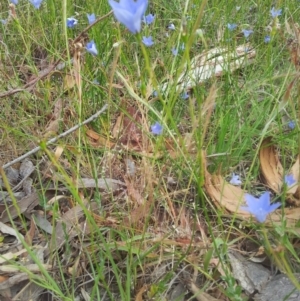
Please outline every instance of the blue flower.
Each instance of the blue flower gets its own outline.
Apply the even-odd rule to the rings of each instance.
[[[255,216],[258,222],[263,223],[266,219],[267,215],[275,210],[280,206],[281,206],[281,203],[278,203],[270,204],[270,192],[266,191],[268,192],[263,193],[259,198],[255,198],[255,197],[251,195],[246,193],[245,196],[247,207],[241,206],[240,209],[248,212]]]
[[[269,43],[271,41],[271,37],[268,35],[267,34],[264,38],[264,42],[267,43]]]
[[[153,40],[151,36],[147,37],[143,36],[142,41],[145,46],[150,47],[154,44]]]
[[[243,29],[242,31],[244,35],[245,38],[247,39],[253,32],[253,30],[251,30]]]
[[[234,174],[233,172],[232,177],[230,181],[230,184],[237,186],[241,185],[242,183],[239,177],[239,175],[235,175],[235,172]]]
[[[175,56],[177,56],[178,52],[178,51],[174,46],[171,50],[172,54]]]
[[[78,22],[78,20],[73,17],[69,17],[71,18],[67,18],[67,22],[66,23],[68,28],[74,28],[75,26]]]
[[[155,18],[155,15],[149,14],[146,16],[144,16],[144,20],[143,18],[144,23],[148,25],[152,24]]]
[[[141,24],[142,18],[147,8],[148,4],[148,0],[136,0],[138,1],[130,0],[121,0],[117,2],[113,0],[109,0],[109,5],[110,5],[117,20],[124,25],[125,25],[130,32],[135,33],[140,32],[141,28]]]
[[[96,54],[97,56],[98,52],[96,46],[96,45],[93,40],[89,42],[88,42],[86,46],[86,50],[91,54],[95,56]]]
[[[180,95],[181,99],[186,100],[189,98],[189,94],[185,91]]]
[[[296,121],[290,121],[288,122],[288,126],[292,131],[294,129],[296,125],[295,122]]]
[[[157,122],[155,124],[151,126],[151,132],[155,135],[161,135],[163,130],[163,127],[159,124],[161,123]]]
[[[158,97],[158,93],[155,89],[152,93],[153,98],[154,97]]]
[[[18,3],[18,0],[10,0],[12,4],[13,3],[15,5],[19,4]]]
[[[171,30],[175,30],[175,25],[172,23],[168,25],[168,29]]]
[[[43,0],[30,0],[31,4],[37,9],[39,9],[41,4]]]
[[[94,13],[90,14],[87,14],[87,16],[89,24],[91,24],[95,22],[96,21],[96,17]]]
[[[8,19],[1,19],[1,23],[4,25],[6,25],[8,21]]]
[[[287,175],[285,175],[284,180],[285,184],[289,187],[296,183],[296,180],[295,180],[293,175],[291,174]]]
[[[282,13],[282,9],[279,9],[277,10],[273,7],[270,12],[273,19],[274,18],[275,18],[281,15]]]
[[[227,28],[231,31],[235,30],[237,28],[237,24],[233,23],[232,24],[228,23],[227,26]]]

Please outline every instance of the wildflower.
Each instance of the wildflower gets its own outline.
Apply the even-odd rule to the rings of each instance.
[[[181,94],[180,98],[181,96],[181,99],[186,100],[189,98],[189,94],[185,91]]]
[[[1,23],[4,25],[6,25],[8,21],[8,19],[1,19]]]
[[[168,25],[168,29],[171,30],[175,30],[175,25],[172,23]]]
[[[237,24],[234,23],[230,24],[232,23],[228,23],[227,26],[227,28],[231,31],[235,30],[237,28]]]
[[[96,45],[93,40],[89,42],[88,42],[86,46],[86,50],[91,54],[95,56],[96,54],[97,56],[98,52],[96,46]]]
[[[288,122],[288,126],[292,131],[294,129],[296,125],[294,121],[290,121]]]
[[[295,181],[293,174],[288,174],[290,175],[285,175],[284,180],[285,184],[289,187],[296,183],[296,179]]]
[[[78,22],[78,20],[73,17],[69,17],[71,18],[67,18],[67,23],[66,23],[68,28],[74,28],[74,27]]]
[[[92,83],[96,85],[100,85],[99,81],[96,79],[94,79]]]
[[[158,95],[158,93],[155,89],[152,93],[153,98],[154,97],[157,97]]]
[[[251,30],[243,29],[242,31],[244,35],[245,38],[247,39],[253,32],[253,30]]]
[[[96,17],[94,13],[90,14],[87,14],[87,16],[89,24],[91,24],[95,22],[96,21]]]
[[[267,43],[269,43],[271,41],[271,37],[268,35],[267,34],[264,38],[264,42]]]
[[[146,16],[144,16],[144,20],[143,18],[144,23],[148,25],[152,24],[155,18],[155,15],[149,14]]]
[[[150,47],[154,44],[153,40],[151,36],[147,37],[143,36],[142,41],[145,46]]]
[[[30,0],[31,4],[37,9],[39,9],[41,4],[43,0]]]
[[[121,0],[117,2],[113,0],[109,0],[109,5],[111,6],[114,13],[116,19],[121,23],[126,26],[129,31],[133,33],[135,33],[140,32],[141,28],[141,24],[142,18],[146,10],[148,5],[148,1],[146,0],[136,0],[138,1],[130,0]]]
[[[185,48],[185,44],[183,42],[179,47],[179,49],[183,51]]]
[[[9,1],[15,5],[19,4],[18,3],[18,0],[11,0]]]
[[[242,183],[239,177],[239,175],[235,175],[235,172],[234,174],[233,172],[232,177],[230,181],[230,184],[237,186],[241,185]]]
[[[151,130],[152,134],[157,135],[161,135],[163,130],[163,127],[159,124],[161,123],[157,122],[155,124],[151,126]]]
[[[263,223],[266,219],[267,215],[277,209],[281,204],[279,203],[270,204],[270,192],[266,191],[268,192],[263,193],[259,198],[255,198],[255,197],[251,195],[246,193],[245,196],[247,207],[241,206],[240,209],[248,212],[255,216],[258,222]]]
[[[275,18],[281,15],[282,13],[282,9],[279,9],[277,10],[273,7],[270,12],[273,19],[274,18]]]
[[[178,53],[178,51],[174,46],[171,50],[172,53],[175,57]]]

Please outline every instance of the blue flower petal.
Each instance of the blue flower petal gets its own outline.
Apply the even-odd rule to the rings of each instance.
[[[86,50],[91,54],[95,56],[98,54],[98,49],[97,51],[96,45],[93,40],[89,42],[88,42],[86,46]]]
[[[41,4],[43,0],[30,0],[31,4],[37,9],[39,9]]]
[[[145,46],[150,47],[154,44],[153,40],[151,36],[147,37],[143,36],[142,41]]]
[[[263,193],[258,199],[251,195],[246,193],[245,196],[244,195],[247,204],[247,208],[246,206],[241,206],[240,209],[250,213],[255,216],[255,217],[259,222],[263,223],[266,219],[267,215],[275,210],[280,206],[281,206],[281,203],[270,204],[270,194],[267,190],[267,192]]]
[[[231,31],[235,30],[237,28],[237,24],[234,23],[230,24],[232,23],[228,23],[227,26],[227,28]]]
[[[67,18],[66,24],[68,28],[74,28],[75,26],[78,22],[78,20],[73,17],[69,17],[71,18]]]
[[[279,9],[277,10],[273,7],[270,12],[273,19],[274,18],[275,18],[281,15],[282,13],[282,9]]]
[[[96,17],[94,13],[90,14],[87,14],[87,16],[89,24],[91,24],[95,22],[96,21]]]
[[[161,135],[163,130],[163,127],[159,124],[161,123],[157,122],[155,124],[151,126],[151,132],[155,135]]]
[[[253,30],[251,30],[243,29],[242,31],[244,35],[245,38],[247,39],[253,32]]]
[[[293,174],[288,174],[290,175],[285,175],[284,180],[285,184],[289,187],[296,183],[296,179],[295,181]]]
[[[143,19],[144,23],[148,25],[152,24],[155,18],[155,15],[149,14],[143,17],[145,18]]]
[[[189,98],[189,94],[185,91],[180,95],[181,99],[186,100]]]
[[[292,131],[294,129],[296,125],[295,121],[289,121],[288,126]]]
[[[136,0],[138,1],[130,0],[120,0],[120,2],[117,2],[113,0],[109,0],[109,4],[111,7],[113,11],[115,18],[121,23],[126,26],[129,31],[133,33],[137,33],[140,32],[141,28],[141,22],[148,5],[148,0]]]

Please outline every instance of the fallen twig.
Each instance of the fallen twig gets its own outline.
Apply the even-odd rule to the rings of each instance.
[[[102,109],[97,112],[87,119],[81,123],[80,123],[66,131],[55,137],[51,139],[46,142],[46,146],[50,145],[50,144],[54,143],[61,138],[64,137],[73,132],[82,126],[92,121],[98,117],[107,109],[108,105],[106,103],[102,108]],[[13,165],[14,164],[19,162],[23,160],[33,154],[41,150],[41,146],[39,146],[19,157],[9,162],[2,166],[3,169],[5,169]]]

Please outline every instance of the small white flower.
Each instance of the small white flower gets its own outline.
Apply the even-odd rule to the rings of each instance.
[[[169,23],[168,29],[171,30],[175,30],[176,29],[174,24],[172,22],[170,25]]]
[[[235,175],[235,172],[234,174],[233,172],[232,177],[230,181],[230,184],[237,186],[240,186],[242,183],[239,177],[239,175]]]

